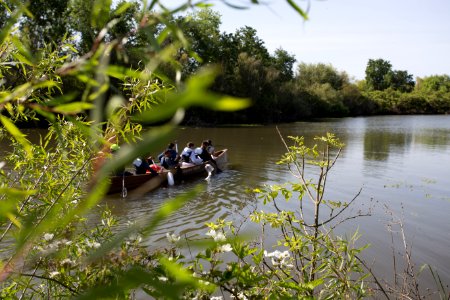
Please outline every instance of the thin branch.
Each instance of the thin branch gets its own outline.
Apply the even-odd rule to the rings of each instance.
[[[67,285],[53,278],[48,277],[34,274],[20,273],[17,275],[33,277],[33,278],[46,279],[44,280],[52,281],[67,289],[74,294],[78,295],[80,293]]]
[[[380,282],[379,281],[375,275],[372,271],[371,268],[368,267],[365,262],[356,255],[355,254],[355,258],[367,269],[374,279],[378,287],[379,287],[383,294],[386,298],[386,299],[390,299],[389,295],[387,293]]]

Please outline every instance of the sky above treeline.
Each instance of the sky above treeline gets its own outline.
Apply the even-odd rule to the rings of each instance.
[[[364,79],[368,60],[381,58],[390,62],[393,70],[406,70],[415,77],[450,74],[450,0],[430,0],[426,1],[410,0],[335,0],[295,1],[299,6],[306,10],[309,4],[309,20],[305,21],[288,5],[286,0],[274,0],[260,1],[260,5],[251,5],[249,0],[227,0],[228,3],[241,6],[246,5],[250,9],[237,9],[226,6],[222,0],[208,2],[214,4],[212,9],[220,13],[222,22],[221,31],[231,33],[244,26],[250,26],[257,30],[257,36],[264,41],[267,48],[272,54],[277,48],[281,48],[294,55],[298,62],[331,64],[339,71],[346,71],[351,78],[357,80]]]

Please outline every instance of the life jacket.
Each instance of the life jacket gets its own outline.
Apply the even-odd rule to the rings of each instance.
[[[193,150],[191,148],[185,147],[182,153],[181,154],[181,161],[189,163],[190,161],[191,163],[191,155]]]
[[[203,159],[201,158],[201,154],[203,150],[199,147],[194,150],[194,153],[191,154],[191,162],[197,165],[203,163]]]

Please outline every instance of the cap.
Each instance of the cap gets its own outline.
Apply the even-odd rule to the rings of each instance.
[[[117,144],[113,144],[110,146],[110,150],[113,151],[118,151],[120,148],[121,147]]]
[[[137,167],[140,167],[142,163],[142,160],[139,158],[138,158],[133,161],[133,165]]]

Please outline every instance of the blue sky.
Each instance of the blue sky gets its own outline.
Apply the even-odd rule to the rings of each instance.
[[[305,21],[283,0],[266,0],[263,5],[250,5],[250,9],[238,10],[226,6],[220,1],[215,1],[212,9],[220,13],[222,22],[221,30],[230,33],[241,27],[247,25],[256,29],[258,37],[262,39],[270,53],[280,47],[294,55],[298,62],[332,64],[338,71],[345,71],[354,79],[364,79],[366,66],[369,59],[381,58],[391,62],[393,70],[406,70],[415,77],[423,77],[433,75],[450,74],[450,0],[430,0],[426,1],[410,0],[329,0],[310,1],[309,20]],[[248,4],[251,0],[228,0],[234,4]],[[308,1],[295,1],[303,8],[307,7]]]

